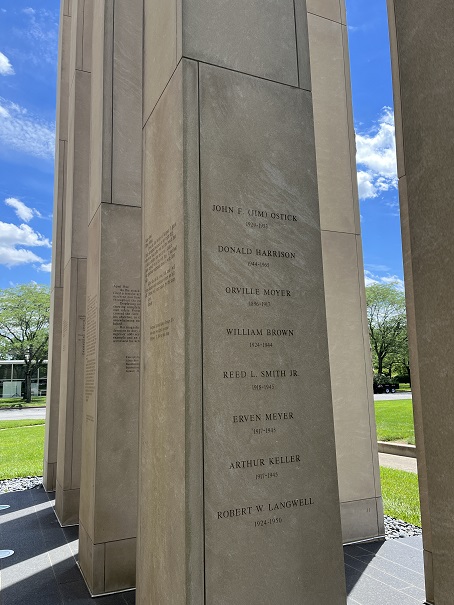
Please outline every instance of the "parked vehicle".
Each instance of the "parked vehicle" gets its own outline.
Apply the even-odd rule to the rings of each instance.
[[[381,384],[375,384],[375,382],[373,386],[374,394],[389,393],[395,393],[396,391],[399,387],[399,383]]]
[[[374,375],[373,384],[373,388],[374,394],[389,393],[395,393],[399,388],[399,382],[393,382],[392,378],[382,375]]]

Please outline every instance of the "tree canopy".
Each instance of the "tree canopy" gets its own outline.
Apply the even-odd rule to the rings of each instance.
[[[404,368],[408,373],[408,348],[406,315],[405,296],[403,292],[397,289],[395,283],[387,284],[373,284],[366,287],[367,314],[369,334],[375,371],[379,374],[387,373],[390,377],[393,370],[400,370]]]
[[[26,398],[28,402],[31,397],[31,377],[47,358],[48,352],[50,305],[50,292],[48,286],[31,283],[0,290],[0,359],[19,359],[24,361],[26,380]]]

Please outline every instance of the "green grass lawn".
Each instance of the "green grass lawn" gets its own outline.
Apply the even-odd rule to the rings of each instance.
[[[412,402],[409,398],[404,400],[395,400],[375,401],[375,412],[377,428],[377,437],[379,441],[399,441],[415,445]]]
[[[42,475],[43,467],[44,439],[44,420],[20,420],[18,421],[4,421],[0,422],[0,441],[1,445],[0,464],[0,480],[11,478]]]
[[[411,385],[408,383],[400,383],[399,385],[399,389],[397,389],[397,392],[411,392]]]
[[[47,397],[43,396],[32,397],[32,400],[30,404],[26,404],[21,398],[0,398],[0,409],[6,408],[8,409],[19,404],[23,407],[40,407],[46,405],[46,398]]]
[[[421,518],[417,474],[384,467],[380,467],[382,494],[384,506],[384,513],[389,516],[402,520],[417,526],[421,528]]]

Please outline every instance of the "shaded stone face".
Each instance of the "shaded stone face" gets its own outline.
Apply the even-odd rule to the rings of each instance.
[[[452,344],[452,328],[454,321],[452,298],[454,272],[452,236],[454,209],[451,200],[454,183],[454,174],[452,169],[454,116],[451,102],[454,90],[451,62],[454,50],[454,41],[450,33],[454,24],[454,9],[451,3],[438,3],[436,12],[433,6],[418,0],[409,5],[389,0],[390,34],[393,70],[397,152],[410,355],[423,536],[427,602],[441,603],[451,601],[453,592],[454,532],[452,509],[454,497],[454,476],[451,461],[453,453],[452,378],[454,351]]]
[[[58,69],[56,123],[55,176],[52,245],[51,306],[51,316],[49,340],[49,370],[46,409],[46,430],[44,450],[43,486],[48,491],[55,491],[56,485],[60,389],[63,298],[64,243],[67,163],[68,129],[69,73],[69,59],[71,40],[71,18],[67,13],[67,6],[62,2],[60,14],[59,51]]]
[[[80,508],[80,567],[92,594],[96,595],[133,588],[135,583],[137,519],[138,425],[141,318],[141,220],[142,35],[143,5],[142,0],[107,2],[94,2],[93,33],[93,83],[91,99],[91,121],[93,132],[90,142],[90,201],[88,215],[88,258],[85,377]]]
[[[81,452],[81,437],[84,373],[84,341],[87,255],[88,186],[90,142],[91,64],[91,38],[92,4],[89,0],[85,1],[74,0],[70,5],[74,11],[70,20],[71,31],[69,40],[65,40],[68,17],[63,14],[62,43],[63,49],[69,41],[69,49],[62,50],[62,60],[68,57],[69,67],[68,88],[63,90],[64,79],[61,80],[61,96],[59,122],[59,131],[67,123],[67,141],[59,148],[60,160],[65,171],[63,175],[57,174],[57,180],[63,179],[64,198],[56,213],[64,218],[61,235],[56,245],[61,247],[61,262],[60,269],[63,273],[63,291],[59,418],[59,433],[56,478],[56,511],[62,525],[78,524]]]
[[[144,127],[143,356],[141,419],[141,486],[139,494],[138,602],[262,604],[308,600],[336,604],[345,602],[325,315],[311,97],[307,91],[209,65],[182,60]],[[324,576],[328,565],[330,581],[313,581]],[[306,544],[318,544],[308,556]]]

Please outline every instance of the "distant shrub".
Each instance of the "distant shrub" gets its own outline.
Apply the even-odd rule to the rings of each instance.
[[[374,374],[374,378],[373,379],[374,385],[389,385],[393,384],[393,385],[400,382],[399,377],[391,377],[381,374]],[[404,381],[407,382],[409,381]]]

